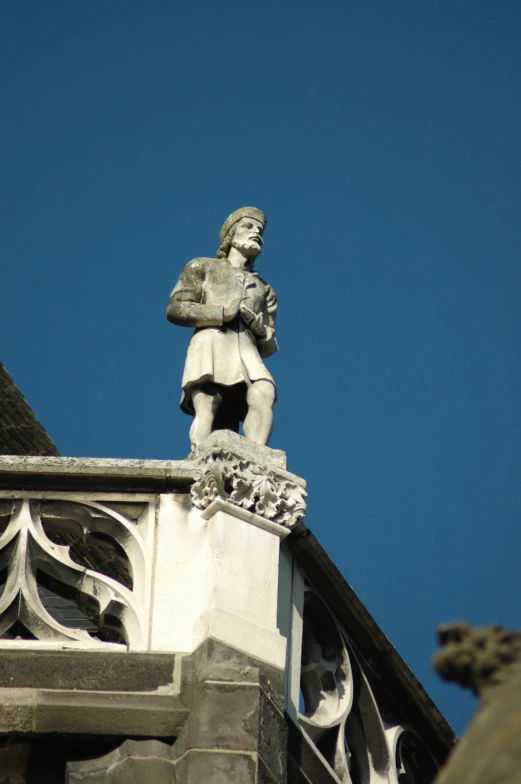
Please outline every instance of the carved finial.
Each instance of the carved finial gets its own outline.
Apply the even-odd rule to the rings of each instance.
[[[432,658],[434,667],[443,680],[456,682],[463,687],[469,688],[480,697],[491,688],[503,683],[521,668],[521,631],[509,631],[497,625],[473,628],[464,621],[441,625],[438,629],[438,637],[442,649]]]

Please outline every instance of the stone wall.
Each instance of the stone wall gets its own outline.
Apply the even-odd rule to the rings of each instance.
[[[286,470],[284,454],[251,443],[231,432],[216,432],[198,452],[185,461],[138,461],[44,457],[0,457],[0,758],[1,784],[153,782],[239,784],[363,784],[430,784],[454,742],[454,735],[424,691],[302,521],[305,510],[305,482]]]

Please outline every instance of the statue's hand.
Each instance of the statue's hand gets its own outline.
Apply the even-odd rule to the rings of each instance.
[[[263,338],[268,334],[264,324],[263,313],[256,314],[242,302],[240,308],[240,313],[253,334],[260,338]]]
[[[251,320],[249,324],[249,328],[254,335],[259,338],[263,338],[267,336],[267,331],[264,322],[263,315],[264,314],[260,313]]]
[[[231,322],[237,316],[241,302],[243,298],[239,297],[230,304],[223,309],[223,322],[226,323]]]

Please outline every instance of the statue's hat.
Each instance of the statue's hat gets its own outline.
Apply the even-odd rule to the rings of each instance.
[[[233,212],[225,221],[221,229],[219,236],[220,245],[222,244],[231,228],[240,220],[245,217],[254,219],[262,223],[264,229],[266,225],[266,217],[262,211],[254,207],[243,207]]]

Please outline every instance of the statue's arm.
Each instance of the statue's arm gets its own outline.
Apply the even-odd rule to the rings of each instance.
[[[258,339],[259,352],[261,357],[265,358],[270,356],[278,350],[278,346],[275,334],[275,321],[277,306],[277,300],[276,295],[272,287],[268,285],[268,289],[263,312],[264,318],[264,324],[266,331],[266,335],[262,338]]]
[[[198,303],[192,300],[190,294],[183,292],[173,292],[170,298],[167,309],[167,319],[176,325],[192,327],[213,327],[222,326],[223,322],[223,307]]]
[[[205,268],[197,259],[186,265],[181,274],[179,279],[170,296],[167,308],[167,319],[176,325],[192,327],[208,327],[223,326],[223,307],[201,303],[202,295],[202,286],[205,275]]]

